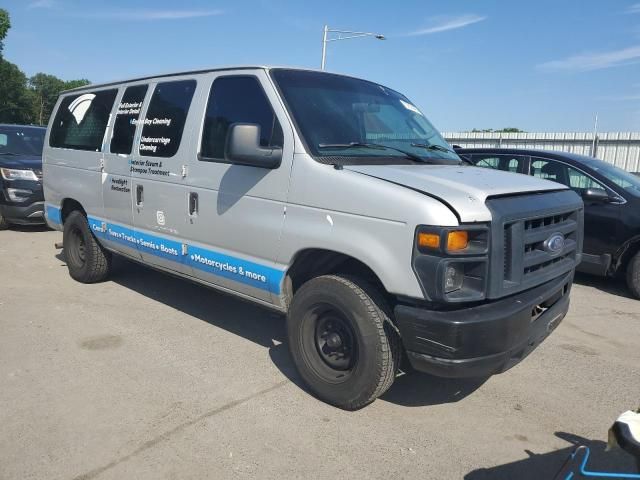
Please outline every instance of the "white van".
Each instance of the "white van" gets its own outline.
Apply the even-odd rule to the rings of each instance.
[[[83,87],[61,94],[46,135],[43,161],[46,218],[50,226],[63,231],[64,249],[71,277],[85,283],[106,280],[114,253],[286,313],[290,350],[298,371],[318,397],[340,407],[353,410],[368,404],[391,387],[403,352],[415,369],[443,376],[477,376],[503,372],[528,354],[555,328],[567,312],[574,269],[581,256],[583,204],[576,194],[557,183],[465,165],[411,101],[396,91],[368,81],[318,71],[262,67],[241,67],[179,73]]]

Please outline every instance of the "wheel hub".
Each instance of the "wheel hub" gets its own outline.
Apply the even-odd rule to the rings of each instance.
[[[334,370],[349,370],[353,365],[353,361],[355,357],[355,348],[354,337],[346,320],[340,316],[326,314],[319,317],[316,330],[316,345],[320,356],[325,363]]]

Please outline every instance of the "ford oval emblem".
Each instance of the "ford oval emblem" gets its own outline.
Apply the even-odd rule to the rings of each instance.
[[[554,233],[543,242],[543,246],[545,251],[552,255],[557,255],[561,253],[564,249],[565,243],[565,236],[561,233]]]

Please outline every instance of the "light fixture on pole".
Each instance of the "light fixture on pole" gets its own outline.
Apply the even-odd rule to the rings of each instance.
[[[325,70],[326,58],[326,51],[327,43],[335,41],[364,37],[372,37],[379,40],[386,40],[385,35],[374,33],[330,29],[326,24],[323,29],[322,50],[321,70]],[[334,33],[338,35],[333,38],[329,38],[329,33]]]

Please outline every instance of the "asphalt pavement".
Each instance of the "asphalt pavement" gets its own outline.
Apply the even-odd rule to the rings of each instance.
[[[288,355],[283,317],[251,304],[126,261],[118,261],[112,278],[103,284],[83,285],[69,278],[62,253],[54,249],[62,234],[42,228],[20,228],[0,233],[0,479],[141,479],[314,478],[516,479],[550,479],[577,443],[592,447],[592,468],[632,471],[633,462],[619,451],[604,452],[608,428],[620,412],[640,406],[640,301],[628,298],[623,283],[580,275],[573,290],[570,313],[552,335],[522,363],[504,374],[480,380],[444,380],[420,374],[400,375],[391,390],[373,404],[357,412],[342,411],[322,403],[306,391]]]

